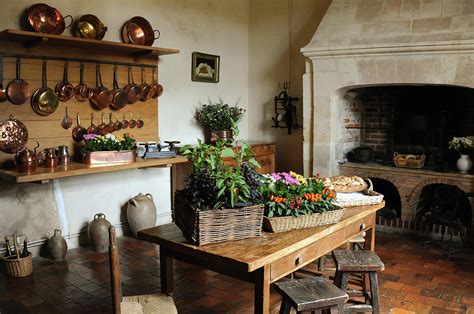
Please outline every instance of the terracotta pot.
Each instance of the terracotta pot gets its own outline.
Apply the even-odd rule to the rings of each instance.
[[[57,229],[54,230],[54,234],[47,242],[47,248],[48,254],[52,260],[57,261],[63,260],[66,256],[68,247],[67,248],[67,243],[61,234],[61,230]]]
[[[156,208],[151,194],[144,194],[140,193],[129,200],[127,206],[127,218],[130,228],[136,238],[138,230],[150,228],[155,226],[157,217]]]
[[[103,213],[99,213],[94,216],[94,220],[89,224],[88,231],[89,239],[95,252],[102,253],[108,251],[109,242],[109,238],[108,229],[111,225],[109,221],[108,221]]]

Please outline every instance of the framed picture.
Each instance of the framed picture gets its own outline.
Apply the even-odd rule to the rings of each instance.
[[[192,52],[192,71],[191,75],[192,81],[204,82],[215,83],[219,82],[220,56],[207,54],[198,52]]]

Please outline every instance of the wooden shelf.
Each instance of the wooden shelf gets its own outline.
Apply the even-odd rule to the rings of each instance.
[[[158,56],[179,53],[178,49],[152,47],[128,44],[101,40],[94,40],[70,36],[47,34],[25,31],[19,30],[7,29],[0,32],[0,40],[18,42],[28,47],[40,44],[44,44],[54,46],[61,46],[77,48],[98,50],[115,54],[120,54],[134,57],[147,56]]]
[[[89,165],[73,162],[68,167],[59,167],[55,169],[49,169],[41,167],[38,167],[36,172],[32,174],[26,174],[18,173],[14,168],[10,169],[0,169],[0,177],[13,182],[20,183],[36,182],[45,183],[50,180],[54,179],[100,173],[115,172],[124,170],[154,167],[166,167],[175,164],[187,162],[187,158],[182,156],[178,156],[173,158],[169,158],[149,159],[145,160],[138,158],[136,162],[128,164]]]

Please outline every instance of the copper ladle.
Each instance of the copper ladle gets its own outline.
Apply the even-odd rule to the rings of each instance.
[[[129,125],[130,128],[134,128],[137,124],[136,120],[133,119],[133,114],[134,113],[130,112],[130,116]]]
[[[69,129],[72,126],[73,122],[72,118],[69,116],[68,115],[68,107],[65,107],[65,115],[62,120],[61,122],[61,126],[65,129]]]
[[[94,134],[98,135],[100,134],[100,130],[99,129],[94,123],[94,113],[91,113],[91,123],[89,127],[87,129],[87,133],[90,134]]]

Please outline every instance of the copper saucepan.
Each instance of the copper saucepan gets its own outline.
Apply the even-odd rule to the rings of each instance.
[[[40,115],[45,116],[49,115],[56,111],[59,104],[58,100],[58,96],[51,88],[47,87],[47,66],[46,61],[43,61],[42,68],[42,87],[34,92],[31,101],[31,105],[34,112]]]
[[[68,61],[65,61],[64,65],[63,76],[63,80],[56,85],[55,90],[56,94],[58,95],[58,99],[61,101],[67,101],[71,99],[74,95],[75,94],[75,90],[73,84],[69,82],[68,77]]]
[[[84,65],[81,61],[80,68],[80,79],[79,84],[75,87],[74,91],[75,97],[78,101],[84,101],[90,98],[92,93],[91,89],[89,88],[87,84],[84,83]]]
[[[20,105],[25,103],[29,99],[30,95],[28,83],[20,78],[20,72],[21,62],[19,58],[16,61],[16,79],[10,82],[7,88],[7,95],[10,102],[16,105]]]
[[[73,19],[71,15],[63,16],[58,10],[48,5],[41,3],[37,3],[26,9],[25,13],[26,17],[26,21],[27,27],[32,29],[37,32],[41,33],[54,34],[59,35],[63,33],[65,29],[71,26],[73,22]],[[65,25],[65,18],[70,18],[71,20],[68,26]]]
[[[91,123],[89,127],[87,129],[87,133],[89,134],[93,134],[100,135],[100,131],[98,127],[94,124],[94,113],[91,113]]]
[[[7,94],[6,90],[3,85],[3,56],[4,55],[0,54],[0,103],[7,101]]]
[[[141,91],[141,101],[146,101],[150,99],[152,95],[152,90],[150,85],[148,84],[147,84],[145,76],[145,70],[143,67],[141,70],[141,83],[140,87]]]
[[[151,85],[152,95],[151,93],[151,98],[156,98],[162,95],[163,91],[163,86],[157,82],[156,78],[155,80],[156,69],[157,68],[153,67],[152,74],[152,79],[153,81]]]
[[[139,85],[135,84],[133,77],[133,74],[130,66],[129,65],[128,72],[128,83],[124,88],[125,92],[127,92],[128,100],[128,104],[133,104],[137,102],[141,97],[141,90]]]
[[[139,16],[135,16],[125,23],[122,28],[122,38],[125,43],[133,44],[138,45],[152,46],[153,42],[161,36],[159,30],[154,30],[148,21],[144,18]]]
[[[84,135],[88,134],[87,133],[87,130],[83,127],[81,126],[80,121],[79,113],[77,113],[76,116],[76,127],[73,128],[72,132],[72,136],[75,141],[78,142],[82,141],[84,139]]]
[[[97,16],[91,14],[87,14],[82,16],[76,21],[75,25],[74,36],[86,38],[91,39],[102,40],[107,30],[107,28],[101,21]]]
[[[113,88],[114,88],[110,93],[110,104],[112,108],[118,110],[123,108],[127,105],[128,101],[128,94],[124,90],[119,87],[117,80],[117,74],[118,68],[115,64],[113,72]]]
[[[96,87],[93,91],[92,96],[90,100],[95,107],[100,110],[104,109],[108,107],[110,103],[109,90],[103,85],[100,72],[100,66],[101,65],[97,64],[96,71]]]

